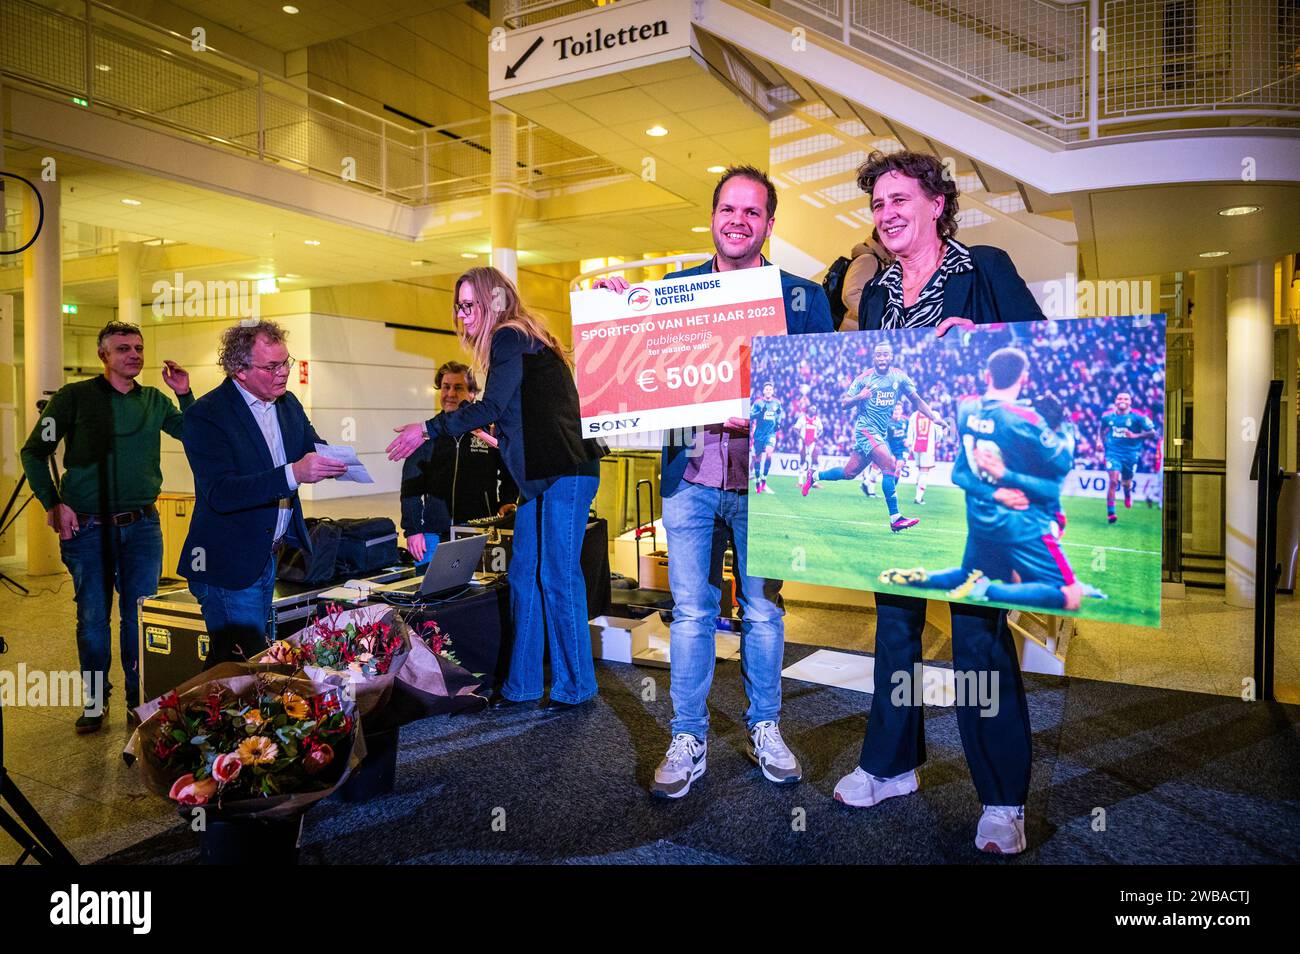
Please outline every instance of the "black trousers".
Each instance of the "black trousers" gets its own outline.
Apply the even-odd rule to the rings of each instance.
[[[1025,692],[1015,648],[1003,609],[954,603],[950,604],[953,630],[952,642],[957,693],[957,720],[965,754],[980,801],[986,805],[1024,805],[1027,799],[1030,778],[1032,738]],[[877,593],[877,625],[873,698],[859,766],[876,777],[891,778],[919,767],[926,759],[920,679],[926,604],[925,599]]]

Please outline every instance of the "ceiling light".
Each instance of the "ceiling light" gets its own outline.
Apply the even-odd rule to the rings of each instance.
[[[469,252],[465,252],[460,254],[463,259],[469,259],[471,260],[476,259],[480,256],[476,253]]]
[[[286,279],[297,279],[301,277],[301,276],[295,273],[287,273],[281,278]]]
[[[121,198],[121,203],[125,205],[134,207],[143,204],[140,200],[132,198]]]
[[[647,135],[654,137],[660,137],[668,135],[668,130],[664,127],[662,125],[656,124],[645,131]]]
[[[319,246],[321,243],[317,240],[305,240],[303,244],[310,246]]]
[[[1242,205],[1224,208],[1219,210],[1218,214],[1221,216],[1232,216],[1247,215],[1259,212],[1261,207],[1252,205]]]
[[[715,165],[708,167],[706,171],[712,174],[720,174],[726,172],[726,167],[721,165]]]
[[[278,290],[276,279],[273,277],[257,279],[255,287],[256,293],[260,295],[269,294],[276,294]]]
[[[299,13],[299,8],[295,6],[291,5],[285,5],[281,7],[284,13],[291,15],[295,15]]]
[[[710,231],[709,227],[703,226],[696,226],[691,228],[691,231],[695,233],[704,233]]]
[[[99,63],[101,64],[96,64],[96,68],[98,71],[105,72],[111,71],[111,66],[107,64]]]
[[[1214,251],[1208,251],[1199,253],[1199,257],[1206,258],[1215,258],[1227,256],[1231,252],[1222,250],[1216,250]]]
[[[414,260],[410,260],[410,265],[414,267],[423,267],[428,266],[432,263],[430,261],[421,259],[416,259]]]

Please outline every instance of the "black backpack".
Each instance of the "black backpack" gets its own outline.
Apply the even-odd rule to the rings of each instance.
[[[310,536],[312,549],[310,555],[295,547],[287,547],[279,560],[276,578],[283,581],[313,585],[328,583],[336,577],[335,568],[339,553],[342,530],[337,522],[328,518],[307,518],[306,522]]]
[[[352,577],[373,572],[398,563],[397,530],[392,519],[385,517],[342,519],[334,521],[341,530],[335,569],[338,575]]]
[[[847,312],[843,299],[844,281],[851,259],[841,255],[831,265],[827,271],[821,283],[829,302],[835,329],[838,330]]]

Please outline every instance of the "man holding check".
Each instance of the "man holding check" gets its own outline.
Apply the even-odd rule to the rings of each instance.
[[[673,738],[651,784],[652,796],[680,799],[705,771],[708,721],[707,698],[713,675],[724,549],[731,541],[739,599],[744,611],[741,642],[742,670],[747,699],[748,753],[769,781],[793,784],[801,779],[800,763],[785,744],[779,730],[784,633],[780,582],[746,574],[747,498],[749,467],[749,419],[735,416],[725,422],[697,429],[694,442],[664,446],[661,476],[663,519],[668,538],[670,586],[675,604],[670,641]],[[769,265],[760,250],[772,231],[778,194],[766,174],[751,166],[735,166],[724,172],[713,194],[712,232],[716,253],[711,261],[666,277],[678,278]],[[828,301],[819,285],[780,271],[787,333],[829,333],[834,330]],[[609,277],[593,284],[621,294],[630,286],[620,277]]]

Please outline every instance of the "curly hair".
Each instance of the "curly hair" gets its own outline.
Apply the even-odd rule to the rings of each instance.
[[[218,362],[228,377],[251,367],[252,351],[256,340],[260,337],[270,344],[278,344],[287,341],[287,332],[276,323],[268,320],[246,320],[229,327],[222,333],[218,351]]]
[[[936,156],[906,151],[887,154],[874,150],[858,169],[857,182],[860,189],[870,197],[878,179],[887,173],[894,172],[917,181],[928,199],[944,196],[944,209],[935,224],[940,240],[950,239],[957,233],[958,191],[955,180],[948,172],[942,161]]]

